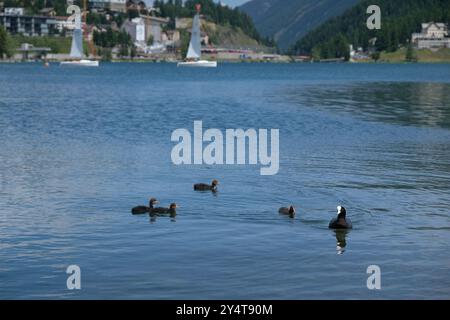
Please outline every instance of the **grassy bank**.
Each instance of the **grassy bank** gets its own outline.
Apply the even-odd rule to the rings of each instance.
[[[10,45],[13,50],[19,49],[22,43],[27,43],[31,44],[36,47],[48,47],[52,49],[51,53],[55,54],[68,53],[70,52],[71,44],[71,37],[64,38],[66,37],[31,37],[20,35],[10,35]]]
[[[432,51],[427,49],[418,50],[414,50],[414,53],[417,59],[417,62],[432,63],[450,63],[450,48],[444,48],[436,51]],[[394,52],[390,53],[383,52],[380,56],[380,62],[384,62],[397,63],[406,61],[405,57],[406,55],[406,48],[402,48]]]
[[[201,30],[208,34],[210,43],[215,47],[232,48],[250,48],[262,51],[271,52],[275,50],[275,48],[270,48],[260,43],[256,40],[248,35],[241,29],[237,27],[232,26],[228,24],[224,25],[217,24],[211,21],[201,20]],[[186,18],[187,23],[188,27],[184,29],[186,31],[191,29],[192,19]]]

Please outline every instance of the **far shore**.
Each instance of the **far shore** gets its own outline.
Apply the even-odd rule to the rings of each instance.
[[[410,63],[450,63],[450,48],[414,50],[411,59],[406,61],[406,48],[400,48],[394,52],[382,52],[378,54],[377,60],[372,59],[367,53],[363,59],[351,59],[347,61],[343,58],[338,58],[314,60],[307,56],[294,56],[279,54],[270,54],[258,53],[251,57],[242,58],[238,57],[218,57],[214,55],[206,54],[201,58],[206,60],[217,61],[220,63],[357,63],[382,63],[387,64],[391,63],[395,64]],[[138,63],[175,63],[182,61],[179,55],[170,54],[172,55],[160,55],[149,57],[143,57],[139,56],[132,58],[131,57],[115,58],[104,60],[99,56],[90,56],[89,59],[115,63],[119,62]],[[1,63],[44,62],[58,62],[70,60],[69,54],[49,54],[41,57],[36,56],[24,61],[21,55],[16,53],[12,58],[0,60]]]
[[[443,63],[445,64],[450,63],[450,48],[445,48],[437,50],[415,50],[412,59],[408,61],[406,59],[406,48],[401,48],[394,52],[381,52],[377,60],[369,58],[356,60],[346,61],[342,58],[316,60],[304,59],[299,59],[299,57],[286,55],[268,55],[263,58],[229,59],[222,59],[209,55],[205,55],[204,60],[215,60],[221,63],[273,63],[277,64],[282,63],[333,63],[347,63],[364,64],[368,63],[375,64],[393,64],[416,63],[428,63],[432,64]],[[91,59],[107,62],[118,63],[122,62],[133,63],[176,63],[182,60],[174,55],[169,56],[141,57],[129,58],[131,57],[120,58],[114,58],[110,60],[102,60],[101,57],[88,57]],[[66,55],[51,55],[41,58],[35,58],[24,61],[20,56],[16,55],[12,58],[8,59],[0,59],[0,63],[46,62],[45,61],[53,63],[70,60]]]
[[[315,61],[301,62],[297,62],[293,60],[287,61],[276,61],[250,60],[242,60],[238,61],[232,60],[218,60],[219,64],[275,64],[331,64],[387,64],[446,64],[450,63],[450,60],[410,61],[402,60],[398,60],[377,60],[379,61],[371,60],[358,61],[326,62]],[[98,60],[102,63],[160,63],[175,64],[180,61],[157,60],[139,59],[114,59],[112,60],[106,60],[108,61]],[[4,60],[0,60],[0,64],[18,64],[39,63],[43,63],[47,62],[55,64],[65,60],[14,60],[2,59]]]

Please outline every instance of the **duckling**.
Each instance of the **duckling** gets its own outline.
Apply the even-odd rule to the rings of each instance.
[[[154,198],[151,198],[149,201],[149,206],[137,206],[131,209],[133,215],[140,214],[144,214],[149,212],[154,206],[154,204],[158,203],[158,200]]]
[[[211,191],[216,192],[217,190],[217,185],[219,185],[219,183],[217,180],[213,180],[211,184],[211,185],[206,184],[202,183],[194,184],[194,190],[199,191]]]
[[[291,218],[294,218],[296,213],[296,211],[293,205],[292,204],[289,208],[287,207],[283,207],[279,208],[278,212],[283,215],[287,215]]]
[[[149,212],[151,216],[155,216],[161,214],[170,214],[170,216],[175,216],[176,214],[177,203],[172,203],[169,208],[162,207],[152,208],[149,211]]]
[[[330,222],[329,224],[329,228],[334,229],[350,229],[352,228],[352,224],[350,220],[351,219],[346,219],[346,210],[343,206],[338,206],[337,209],[337,217],[333,218]]]

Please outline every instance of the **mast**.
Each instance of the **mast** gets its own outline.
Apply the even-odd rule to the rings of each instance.
[[[95,56],[96,54],[95,46],[94,46],[93,42],[88,39],[87,19],[88,10],[87,9],[87,0],[83,0],[83,14],[84,30],[83,32],[84,38],[89,46],[88,55],[89,58],[89,52],[93,55]]]
[[[187,54],[186,58],[189,59],[199,59],[201,56],[201,45],[200,24],[200,15],[201,5],[197,3],[196,8],[197,13],[195,15],[193,20],[192,27],[191,37]]]
[[[75,5],[70,5],[67,9],[67,13],[72,15],[75,24],[73,32],[71,49],[70,53],[70,57],[77,59],[82,59],[83,55],[83,41],[82,22],[81,11],[79,7]]]
[[[82,20],[83,38],[86,39],[87,39],[87,25],[86,23],[87,19],[86,4],[86,0],[83,0],[83,9]],[[84,23],[84,27],[83,29],[83,25]]]

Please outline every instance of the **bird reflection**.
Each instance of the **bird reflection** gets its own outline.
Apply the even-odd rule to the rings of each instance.
[[[336,246],[337,254],[339,255],[344,253],[347,244],[346,239],[347,235],[349,232],[349,230],[343,229],[339,229],[334,231],[335,232],[336,242]]]
[[[172,212],[170,213],[165,214],[163,213],[151,213],[149,214],[150,218],[150,223],[155,223],[157,219],[157,218],[162,217],[169,217],[171,222],[176,222],[176,212]]]

